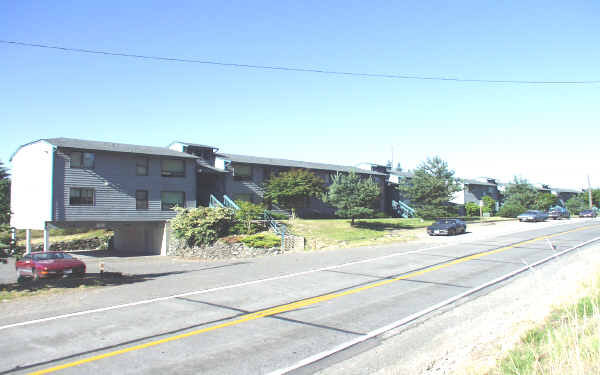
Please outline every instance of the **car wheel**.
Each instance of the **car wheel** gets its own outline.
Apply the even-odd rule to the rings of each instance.
[[[22,275],[20,270],[18,270],[16,271],[17,277],[17,282],[20,283],[24,282],[25,281],[25,277]]]
[[[32,278],[34,281],[38,281],[39,279],[40,278],[38,273],[36,269],[34,267],[32,270]]]
[[[456,235],[456,231],[455,229],[452,229],[448,230],[448,235],[452,235],[452,236]]]
[[[81,278],[82,277],[85,275],[85,270],[83,268],[79,268],[76,270],[74,270],[73,275],[75,277]]]

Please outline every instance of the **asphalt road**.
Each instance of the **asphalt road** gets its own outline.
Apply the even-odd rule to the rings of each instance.
[[[0,374],[41,373],[142,373],[239,374],[280,373],[310,358],[365,337],[379,329],[554,253],[600,236],[600,221],[570,220],[539,225],[525,223],[509,233],[492,235],[476,229],[452,239],[440,238],[429,244],[416,243],[309,253],[300,253],[230,262],[201,263],[153,258],[114,261],[109,267],[146,270],[136,282],[57,295],[36,297],[0,304]],[[302,373],[317,371],[328,362],[323,361],[295,371]]]

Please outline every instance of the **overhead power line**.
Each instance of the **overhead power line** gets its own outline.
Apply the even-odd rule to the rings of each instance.
[[[599,84],[600,80],[561,81],[519,80],[481,79],[470,79],[440,76],[423,76],[413,75],[339,71],[322,69],[302,68],[282,66],[259,65],[223,62],[218,61],[146,55],[131,54],[120,52],[74,48],[16,41],[0,40],[0,43],[19,46],[49,49],[70,52],[101,55],[141,59],[159,61],[202,64],[239,68],[296,72],[325,74],[332,75],[353,76],[362,77],[417,80],[444,81],[482,83],[514,84],[555,85],[568,85]]]

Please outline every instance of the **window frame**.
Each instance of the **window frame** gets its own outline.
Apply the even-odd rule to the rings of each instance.
[[[136,210],[141,210],[141,211],[150,209],[149,208],[149,191],[147,190],[136,190],[135,194],[136,202]],[[145,193],[145,200],[140,200],[138,196],[138,193]],[[140,202],[145,202],[145,206],[144,207],[140,207]]]
[[[148,176],[149,174],[149,158],[143,157],[136,157],[136,163],[135,170],[136,176]],[[144,167],[145,169],[145,174],[143,174],[139,173],[139,167]],[[140,161],[144,163],[144,165],[141,165]]]
[[[184,159],[161,159],[161,176],[164,177],[186,177],[186,160]],[[174,172],[165,170],[165,162],[167,161],[174,161],[181,162],[183,166],[183,170],[182,172],[178,172],[172,173]]]
[[[78,187],[70,187],[69,192],[69,206],[95,206],[96,199],[95,190],[94,188]],[[79,191],[79,200],[82,200],[83,196],[83,191],[91,191],[92,195],[91,199],[91,203],[73,203],[73,191]]]
[[[95,153],[91,152],[77,151],[71,151],[69,155],[70,155],[70,162],[69,164],[70,168],[77,169],[95,169]],[[73,155],[75,154],[80,154],[80,165],[74,165],[73,162]],[[86,166],[85,159],[86,161],[85,155],[92,155],[92,162],[91,166]]]
[[[235,164],[234,166],[233,164],[234,172],[234,178],[237,180],[252,180],[253,176],[253,169],[252,165],[242,164]],[[247,175],[240,175],[238,171],[240,167],[247,168],[248,168],[249,172]]]
[[[166,193],[178,193],[182,194],[182,198],[183,198],[181,207],[184,208],[186,207],[186,195],[185,191],[170,191],[166,190],[168,191],[161,191],[161,211],[172,211],[172,208],[176,206],[169,207],[165,207],[165,203],[163,200],[163,194]]]

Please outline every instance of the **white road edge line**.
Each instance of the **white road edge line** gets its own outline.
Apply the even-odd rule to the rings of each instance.
[[[374,258],[367,259],[305,271],[279,276],[261,279],[235,284],[172,295],[122,304],[87,310],[21,322],[0,326],[0,331],[7,329],[62,319],[119,309],[184,297],[203,294],[246,286],[289,278],[355,265],[399,256],[412,254],[434,249],[457,245],[464,242],[462,241],[451,243],[447,243],[440,245],[400,253],[396,253]],[[508,234],[525,232],[532,229],[529,228],[517,231],[500,233],[496,236],[502,236]],[[550,227],[566,225],[570,223],[558,224],[545,226],[538,229],[544,229]],[[470,238],[463,241],[469,242]]]
[[[266,375],[282,375],[313,363],[344,350],[348,348],[406,324],[427,314],[456,301],[481,290],[510,278],[518,274],[579,248],[594,242],[600,240],[600,236],[593,239],[564,250],[531,264],[499,277],[488,282],[445,300],[428,308],[408,316],[402,319],[341,344],[329,350],[318,353],[302,360],[291,366],[270,372]]]
[[[79,316],[130,307],[194,295],[204,294],[219,291],[247,286],[265,282],[274,281],[330,270],[379,260],[431,250],[451,245],[445,244],[400,253],[396,253],[374,258],[365,259],[357,261],[315,269],[284,275],[261,279],[218,287],[189,292],[133,302],[129,303],[88,310],[27,321],[0,326],[0,330],[23,326],[66,318]]]

